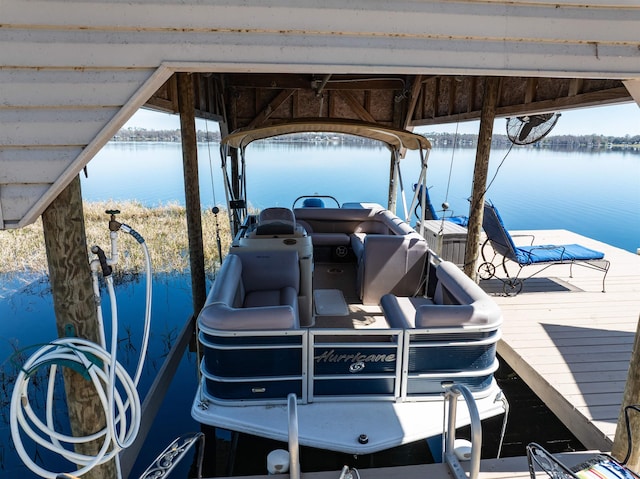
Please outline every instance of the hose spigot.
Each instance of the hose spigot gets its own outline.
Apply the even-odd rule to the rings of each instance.
[[[109,228],[109,230],[113,232],[117,232],[120,228],[122,224],[116,220],[116,214],[120,214],[120,210],[106,210],[105,213],[110,215]]]

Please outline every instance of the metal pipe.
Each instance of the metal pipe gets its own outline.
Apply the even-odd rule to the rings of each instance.
[[[290,479],[300,479],[299,445],[298,432],[297,400],[296,394],[290,393],[287,398],[288,404],[288,446],[290,458],[290,465],[289,469]]]

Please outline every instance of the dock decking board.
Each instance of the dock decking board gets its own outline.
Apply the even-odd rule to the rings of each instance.
[[[362,479],[387,479],[391,478],[414,479],[451,479],[455,477],[449,472],[447,464],[425,464],[406,466],[382,468],[360,469],[359,474]],[[526,456],[507,458],[482,460],[480,470],[479,479],[530,479]],[[564,464],[571,466],[581,463],[594,455],[593,450],[556,455]],[[302,478],[307,479],[334,479],[340,476],[340,471],[311,472],[306,473],[302,470]],[[254,479],[272,479],[274,476],[250,476]],[[462,462],[463,469],[468,473],[468,463]],[[538,477],[542,478],[547,476],[542,472],[538,470]],[[289,474],[284,474],[279,477],[289,479]]]
[[[563,265],[550,267],[525,283],[523,291],[518,296],[508,297],[497,294],[493,297],[503,310],[504,319],[503,336],[498,345],[498,353],[576,436],[588,448],[609,450],[613,442],[640,312],[640,256],[565,230],[546,230],[542,231],[511,232],[515,234],[535,234],[537,244],[565,244],[576,243],[604,252],[611,265],[606,281],[606,292],[602,294],[602,272],[574,265],[573,277],[569,277],[569,267]],[[539,286],[550,282],[569,286],[560,291]],[[501,291],[494,279],[485,282],[488,291]],[[534,266],[524,268],[525,277],[535,271]],[[501,267],[495,271],[499,276],[502,272]]]

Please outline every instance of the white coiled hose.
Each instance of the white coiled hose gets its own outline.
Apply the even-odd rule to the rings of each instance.
[[[151,309],[151,261],[147,246],[141,236],[123,224],[123,231],[133,234],[144,249],[146,263],[146,299],[145,322],[141,353],[135,375],[133,380],[121,364],[117,362],[118,329],[117,306],[112,276],[106,276],[105,280],[111,304],[112,320],[111,349],[107,351],[104,347],[83,339],[75,338],[60,338],[39,349],[27,360],[17,378],[12,395],[10,409],[10,426],[12,438],[18,454],[26,466],[41,477],[55,479],[59,473],[46,470],[33,461],[23,445],[21,431],[39,445],[81,467],[69,474],[82,475],[97,465],[111,461],[123,449],[130,446],[138,434],[141,418],[140,399],[136,388],[139,380],[146,355],[150,329]],[[56,373],[59,365],[71,368],[86,376],[96,390],[106,417],[106,427],[91,435],[76,437],[63,434],[55,430],[53,406]],[[42,421],[33,410],[29,401],[30,379],[37,370],[44,367],[50,368],[45,408],[46,422]],[[87,443],[96,440],[103,440],[99,452],[93,456],[77,453],[72,448],[77,444]],[[101,309],[98,305],[98,311],[101,318]]]

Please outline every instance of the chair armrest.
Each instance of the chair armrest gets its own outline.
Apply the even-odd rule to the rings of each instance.
[[[533,244],[535,240],[535,236],[531,234],[522,234],[518,235],[511,235],[511,238],[531,238],[531,242],[530,240],[529,246],[533,245]]]
[[[498,312],[491,308],[487,308],[480,304],[462,305],[449,305],[425,304],[416,308],[415,328],[443,327],[468,327],[479,326],[483,327],[495,322],[497,327],[501,320]]]
[[[222,330],[262,330],[285,329],[295,329],[299,328],[298,319],[293,307],[289,305],[242,308],[234,308],[222,303],[214,303],[204,307],[200,313],[198,319],[198,325],[205,333],[207,329]]]

